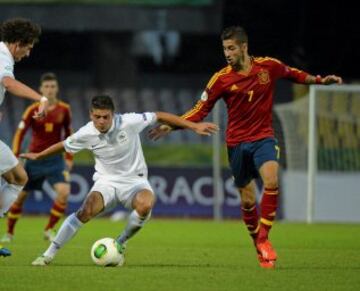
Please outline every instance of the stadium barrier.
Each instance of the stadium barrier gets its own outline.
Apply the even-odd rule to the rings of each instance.
[[[212,179],[212,168],[171,168],[149,167],[149,179],[157,196],[157,201],[153,213],[154,216],[163,217],[187,217],[212,218],[213,214]],[[71,175],[71,193],[67,213],[70,213],[78,209],[91,187],[92,183],[93,167],[87,166],[76,166]],[[240,198],[235,187],[229,170],[222,170],[224,193],[225,193],[222,205],[224,218],[236,218],[240,217]],[[24,213],[35,214],[44,214],[49,212],[55,194],[49,184],[44,182],[43,191],[34,191],[26,202],[24,209]],[[122,209],[118,207],[114,210]]]

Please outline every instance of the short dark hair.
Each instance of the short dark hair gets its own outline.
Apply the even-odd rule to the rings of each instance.
[[[94,96],[91,101],[91,110],[94,109],[107,109],[112,111],[113,112],[115,108],[114,105],[113,101],[111,97],[107,95],[96,95],[98,96]]]
[[[43,74],[42,74],[40,78],[40,84],[41,84],[46,81],[58,81],[56,74],[51,72],[47,72]]]
[[[244,28],[239,26],[231,26],[224,29],[221,35],[221,39],[223,40],[234,39],[238,41],[240,43],[248,43],[248,37],[246,32]]]
[[[33,43],[37,42],[41,34],[41,30],[40,26],[34,23],[27,19],[23,18],[15,18],[4,21],[0,27],[0,32],[2,41],[9,43],[14,43],[19,42],[21,46],[24,46]]]

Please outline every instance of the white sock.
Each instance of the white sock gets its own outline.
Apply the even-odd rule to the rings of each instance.
[[[19,194],[22,190],[24,186],[20,185],[10,184],[6,182],[4,182],[0,189],[0,217],[2,217],[9,209],[13,203],[17,198]]]
[[[151,212],[146,216],[145,217],[141,217],[136,210],[133,210],[129,216],[128,218],[128,222],[125,229],[122,233],[116,240],[121,244],[123,244],[129,239],[133,236],[142,228],[146,221],[150,218],[151,214]]]
[[[43,255],[46,256],[53,258],[56,254],[58,250],[76,234],[79,229],[83,224],[76,216],[75,213],[73,213],[67,217],[62,224],[54,240],[50,245],[48,249],[45,251]]]

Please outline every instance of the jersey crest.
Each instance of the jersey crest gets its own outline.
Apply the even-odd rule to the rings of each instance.
[[[259,84],[263,84],[262,85],[266,84],[270,82],[270,78],[269,71],[264,69],[257,73],[258,77]]]
[[[117,142],[120,144],[124,143],[128,141],[128,137],[126,132],[124,131],[120,131],[117,136]]]

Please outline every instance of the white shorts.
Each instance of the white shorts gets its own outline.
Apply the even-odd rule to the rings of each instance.
[[[91,192],[96,191],[101,193],[103,197],[105,210],[115,207],[119,203],[128,209],[132,209],[132,201],[135,195],[142,190],[146,189],[154,193],[154,192],[149,182],[146,178],[135,176],[137,177],[128,178],[120,182],[114,182],[105,180],[101,178],[97,179],[90,191]]]
[[[9,147],[4,143],[0,140],[0,175],[2,175],[10,170],[16,166],[19,162]]]

